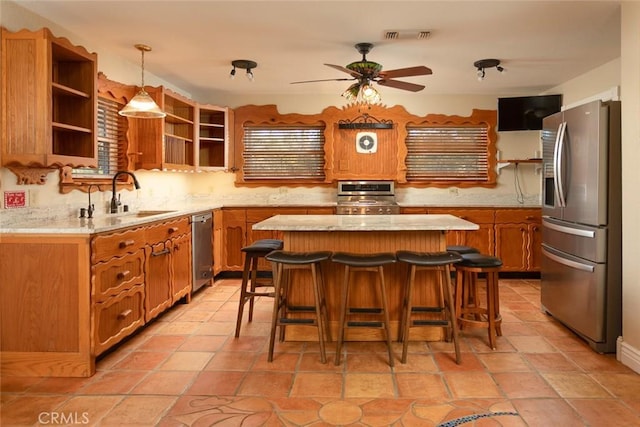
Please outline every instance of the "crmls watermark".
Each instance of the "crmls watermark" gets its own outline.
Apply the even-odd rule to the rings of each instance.
[[[38,418],[38,423],[45,425],[84,425],[89,424],[89,412],[53,412],[43,412],[39,413]]]

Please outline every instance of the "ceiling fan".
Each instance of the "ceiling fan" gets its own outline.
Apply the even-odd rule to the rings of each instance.
[[[350,63],[344,67],[339,65],[329,64],[323,64],[348,74],[352,77],[350,78],[341,78],[303,81],[291,82],[294,84],[329,81],[344,81],[357,80],[342,95],[351,101],[361,100],[370,103],[380,102],[380,95],[370,83],[375,82],[380,85],[413,92],[418,92],[426,87],[423,85],[396,80],[393,78],[427,75],[432,74],[432,70],[425,66],[417,66],[399,69],[383,71],[381,64],[367,60],[366,55],[373,49],[373,44],[369,43],[359,43],[354,46],[362,56],[362,60]]]

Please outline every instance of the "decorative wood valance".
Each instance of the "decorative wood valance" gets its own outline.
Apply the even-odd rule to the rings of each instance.
[[[408,113],[403,106],[388,107],[380,104],[370,105],[351,104],[341,108],[330,106],[318,114],[280,114],[276,105],[250,105],[239,107],[234,110],[235,122],[234,128],[233,169],[237,170],[236,183],[240,185],[312,185],[333,184],[336,180],[357,179],[384,179],[393,180],[402,185],[446,187],[453,186],[475,186],[492,187],[496,185],[496,134],[497,114],[495,110],[473,110],[470,116],[431,114],[424,116],[418,116]],[[324,125],[325,149],[325,175],[324,180],[302,184],[289,181],[246,182],[243,177],[243,144],[244,130],[245,126],[292,125]],[[488,145],[489,179],[483,182],[409,182],[406,177],[407,137],[407,128],[412,126],[435,127],[474,127],[481,126],[487,129]],[[376,141],[376,150],[357,150],[357,138],[363,138],[363,130],[372,133]]]

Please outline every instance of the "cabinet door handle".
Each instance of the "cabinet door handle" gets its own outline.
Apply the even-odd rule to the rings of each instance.
[[[135,241],[133,240],[125,240],[120,242],[119,245],[120,248],[126,248],[126,247],[134,245]]]
[[[176,232],[179,231],[179,228],[175,227],[171,227],[168,229],[168,233],[171,234]]]
[[[122,320],[126,318],[132,314],[132,310],[130,309],[128,309],[118,314],[117,318],[120,320]]]
[[[117,278],[122,280],[130,275],[130,271],[128,270],[120,272],[117,274]]]
[[[150,253],[152,254],[150,255],[152,256],[159,256],[170,253],[169,252],[169,249],[165,249],[160,251]]]

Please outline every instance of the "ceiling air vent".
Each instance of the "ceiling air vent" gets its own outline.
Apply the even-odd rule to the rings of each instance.
[[[422,40],[430,38],[432,32],[424,30],[388,30],[384,32],[383,37],[386,40]]]

